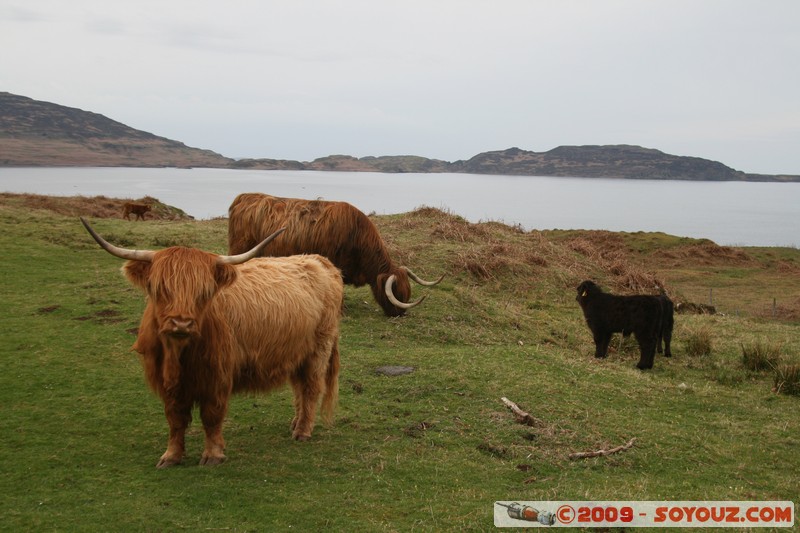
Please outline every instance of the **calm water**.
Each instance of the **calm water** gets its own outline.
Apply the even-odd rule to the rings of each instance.
[[[423,205],[444,209],[474,222],[491,220],[520,225],[526,229],[605,229],[615,231],[659,231],[674,235],[707,238],[724,245],[763,246],[800,246],[800,183],[699,182],[498,176],[462,174],[397,174],[299,171],[261,171],[205,169],[71,168],[0,169],[0,191],[61,195],[102,195],[135,199],[149,194],[198,218],[225,216],[232,200],[241,192],[263,192],[279,196],[348,201],[367,213],[389,214],[409,211]]]

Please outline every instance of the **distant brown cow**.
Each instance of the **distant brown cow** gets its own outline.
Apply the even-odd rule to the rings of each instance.
[[[125,202],[123,208],[123,217],[128,220],[130,220],[128,216],[132,213],[136,215],[136,220],[144,220],[144,216],[147,212],[151,211],[151,206],[147,204],[129,202]]]
[[[222,427],[231,394],[240,391],[267,391],[290,381],[294,390],[295,415],[291,423],[292,435],[297,440],[310,439],[320,396],[325,417],[331,419],[338,393],[339,353],[338,345],[339,325],[343,296],[343,284],[339,270],[324,257],[313,255],[278,258],[256,258],[267,244],[281,232],[277,231],[246,253],[234,256],[221,256],[191,248],[173,247],[158,251],[127,250],[110,244],[100,237],[82,217],[83,224],[100,246],[113,255],[128,260],[122,269],[126,277],[147,294],[147,301],[134,349],[140,353],[147,381],[163,401],[169,428],[168,448],[156,466],[162,468],[181,463],[185,452],[185,432],[191,420],[193,405],[198,405],[205,433],[205,447],[200,460],[201,466],[219,464],[225,460]]]
[[[229,254],[241,253],[251,248],[272,232],[281,227],[288,227],[284,235],[265,252],[269,255],[278,256],[311,253],[323,255],[332,261],[342,272],[345,283],[357,286],[370,285],[374,297],[387,316],[398,316],[421,302],[426,296],[409,303],[411,292],[410,279],[428,287],[439,283],[444,276],[432,282],[422,280],[408,268],[394,264],[376,226],[363,212],[346,202],[281,198],[259,193],[244,193],[235,198],[229,209]]]

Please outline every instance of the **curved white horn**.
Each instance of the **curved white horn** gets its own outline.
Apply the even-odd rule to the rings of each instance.
[[[438,284],[444,278],[445,274],[441,276],[435,281],[426,281],[420,278],[406,266],[400,267],[405,270],[410,278],[419,284],[426,286],[433,286]]]
[[[392,304],[399,308],[404,309],[409,309],[414,307],[418,305],[423,302],[428,295],[424,295],[416,301],[412,302],[406,303],[400,301],[394,296],[393,291],[393,287],[396,279],[396,275],[392,274],[387,280],[385,286],[385,292],[387,297]]]
[[[84,217],[80,217],[81,222],[90,234],[99,245],[110,254],[123,259],[152,262],[155,252],[148,250],[134,250],[117,247],[109,243],[98,234],[95,231]]]
[[[229,256],[219,255],[218,262],[222,264],[229,264],[234,265],[241,264],[261,255],[263,248],[275,238],[283,232],[287,228],[281,228],[273,233],[249,251],[233,256]]]

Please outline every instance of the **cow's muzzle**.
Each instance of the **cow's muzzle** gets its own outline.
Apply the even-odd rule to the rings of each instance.
[[[197,328],[195,320],[190,318],[176,317],[172,317],[167,319],[162,329],[162,333],[177,339],[183,339],[188,338],[197,334]]]

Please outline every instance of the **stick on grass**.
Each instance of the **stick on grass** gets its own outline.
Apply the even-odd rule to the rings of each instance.
[[[634,445],[636,438],[633,438],[625,444],[609,449],[603,449],[595,451],[583,452],[578,452],[569,454],[569,459],[580,459],[593,457],[604,456],[628,450]]]
[[[528,413],[524,411],[515,403],[511,401],[505,397],[501,397],[501,400],[514,414],[518,423],[530,426],[534,426],[538,420],[533,417]]]

